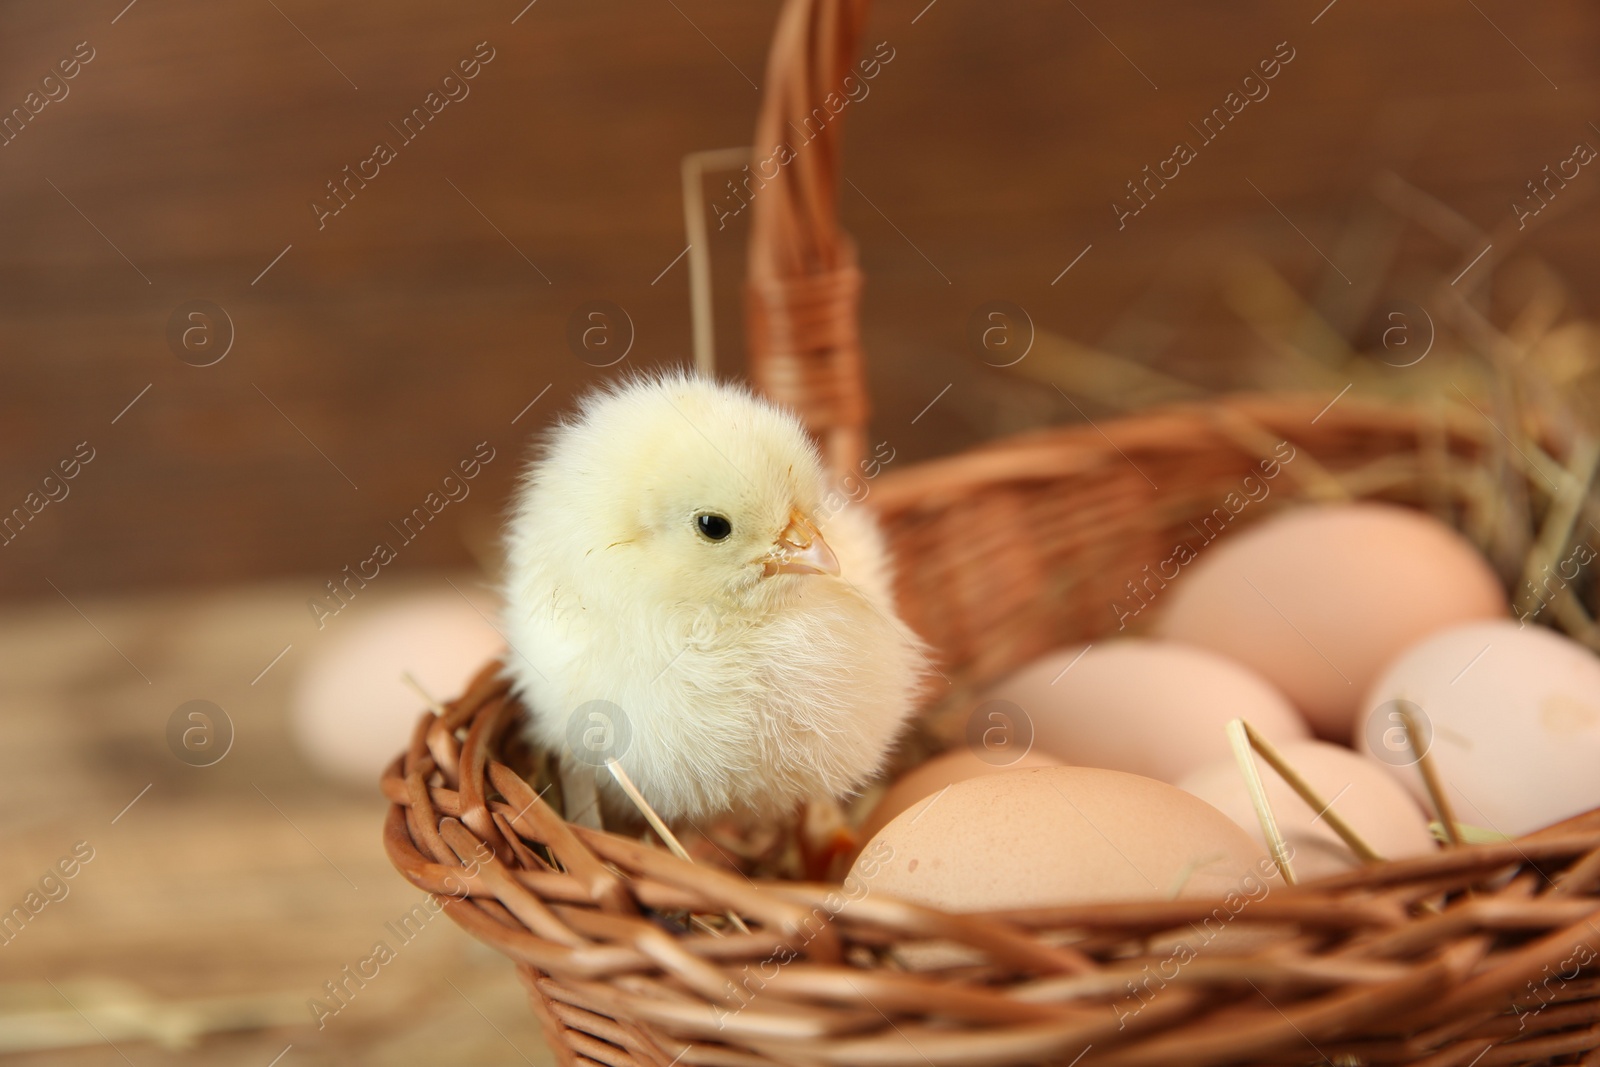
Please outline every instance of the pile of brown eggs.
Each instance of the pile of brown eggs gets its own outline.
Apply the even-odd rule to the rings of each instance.
[[[851,878],[874,890],[953,911],[1052,906],[1079,902],[1224,895],[1266,886],[1279,877],[1226,727],[1234,718],[1248,721],[1378,855],[1393,860],[1437,847],[1417,752],[1425,751],[1467,836],[1517,836],[1600,805],[1600,661],[1588,648],[1511,613],[1503,586],[1486,561],[1454,530],[1421,512],[1390,505],[1362,503],[1296,508],[1201,550],[1174,581],[1149,588],[1155,623],[1149,637],[1118,636],[1047,655],[992,688],[976,710],[975,744],[933,759],[894,784],[867,817]],[[1362,861],[1279,776],[1262,767],[1264,790],[1299,881],[1348,869]],[[1542,607],[1596,555],[1579,544],[1557,582],[1532,591]],[[1006,725],[1000,745],[988,746],[985,716]],[[1416,746],[1401,726],[1403,705],[1418,723]]]

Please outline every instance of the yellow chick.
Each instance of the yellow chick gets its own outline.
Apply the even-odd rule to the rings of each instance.
[[[913,705],[926,668],[922,644],[895,614],[886,549],[873,519],[861,507],[826,508],[827,481],[817,451],[794,416],[743,389],[676,372],[629,382],[586,398],[575,418],[556,427],[519,488],[510,527],[504,597],[508,672],[529,710],[531,740],[565,759],[601,769],[614,757],[653,807],[669,822],[734,811],[776,815],[813,796],[837,798],[862,786],[879,771]],[[612,774],[596,771],[608,809],[622,798]]]

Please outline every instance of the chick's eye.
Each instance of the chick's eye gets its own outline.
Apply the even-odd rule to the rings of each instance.
[[[696,526],[700,533],[712,541],[721,541],[727,538],[732,532],[731,522],[725,517],[714,513],[701,513],[696,518]]]

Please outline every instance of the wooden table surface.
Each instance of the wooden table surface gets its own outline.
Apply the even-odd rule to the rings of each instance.
[[[118,599],[74,598],[81,613],[58,598],[0,609],[0,713],[8,741],[0,752],[0,906],[9,912],[80,841],[94,853],[65,884],[67,896],[48,903],[0,949],[0,1062],[54,1066],[187,1064],[250,1067],[326,1065],[402,1064],[543,1065],[551,1062],[511,965],[438,915],[404,944],[388,928],[423,900],[389,865],[379,841],[384,804],[376,792],[343,788],[319,778],[292,745],[285,718],[290,683],[322,637],[307,637],[305,595],[311,579],[264,585]],[[189,767],[167,749],[166,723],[176,706],[199,697],[223,706],[236,727],[233,748],[211,767]],[[370,956],[378,940],[390,945],[395,957],[318,1028],[310,1000],[328,998],[323,984]],[[23,1030],[23,1012],[48,1022],[77,1047],[6,1054]],[[369,611],[423,589],[449,589],[437,575],[373,585]],[[184,1022],[208,1013],[242,1028],[206,1034],[179,1048]],[[126,1036],[129,1018],[147,1026],[173,1021],[173,1042]],[[294,648],[255,684],[250,681],[289,642]],[[477,578],[454,574],[463,588]]]

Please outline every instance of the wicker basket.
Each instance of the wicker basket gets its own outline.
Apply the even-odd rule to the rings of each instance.
[[[493,663],[441,715],[427,713],[381,783],[391,803],[384,839],[393,864],[471,934],[514,960],[559,1063],[625,1065],[1224,1064],[1600,1065],[1600,811],[1509,843],[1462,847],[1274,892],[1231,916],[1230,928],[1260,931],[1261,949],[1172,966],[1172,937],[1229,906],[1227,901],[1140,902],[956,916],[871,894],[853,899],[836,885],[751,879],[718,867],[691,864],[638,840],[569,824],[517,774],[517,707]],[[1424,489],[1455,484],[1430,473],[1477,461],[1497,445],[1486,424],[1348,399],[1324,411],[1325,398],[1245,397],[1127,417],[1106,431],[1081,426],[1025,435],[875,479],[869,497],[900,559],[898,595],[905,618],[934,646],[955,707],[961,696],[1050,649],[1115,630],[1125,581],[1159,559],[1280,440],[1298,449],[1283,497],[1374,496],[1449,513],[1459,502]],[[836,215],[839,126],[837,119],[755,198],[748,303],[754,376],[763,390],[800,411],[837,468],[851,468],[861,452],[867,410],[855,321],[860,276]],[[866,6],[858,0],[787,0],[773,45],[757,144],[770,144],[849,70]],[[885,950],[934,941],[968,946],[960,962],[909,973]],[[688,928],[671,916],[734,912],[748,922],[749,933]]]

